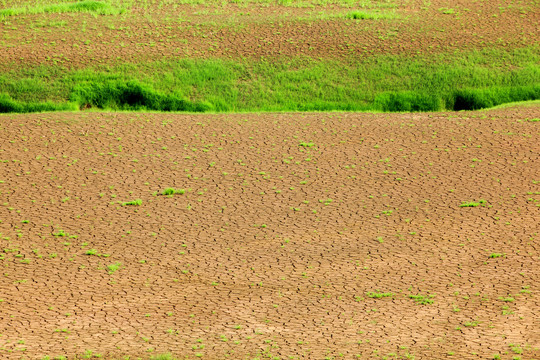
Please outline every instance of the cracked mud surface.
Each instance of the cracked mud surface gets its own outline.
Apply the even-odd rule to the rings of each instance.
[[[449,3],[445,0],[397,0],[382,2],[365,3],[365,7],[314,6],[294,7],[252,3],[240,5],[226,1],[208,6],[179,5],[159,6],[152,4],[148,8],[128,7],[127,14],[115,16],[95,16],[83,13],[44,14],[9,17],[0,23],[0,44],[2,48],[0,69],[7,71],[18,68],[45,65],[71,68],[185,58],[263,59],[285,57],[303,57],[331,59],[366,59],[382,54],[421,57],[434,53],[501,48],[511,49],[539,45],[540,31],[538,24],[539,8],[532,2],[513,4],[505,0],[489,1],[460,0]],[[396,17],[382,20],[354,20],[335,17],[358,9],[376,14],[386,13]],[[17,6],[17,2],[9,1],[8,6]]]
[[[540,108],[532,106],[476,112],[420,114],[353,114],[343,113],[196,115],[141,113],[77,113],[9,115],[0,116],[0,242],[2,246],[0,288],[0,358],[9,359],[55,357],[82,358],[83,354],[101,354],[103,358],[148,358],[153,354],[170,352],[179,357],[211,359],[296,358],[361,358],[484,359],[540,358],[540,246],[539,242],[540,204],[539,126]],[[184,194],[158,195],[168,187],[186,190]],[[141,198],[141,206],[121,204]],[[466,202],[476,202],[477,207],[460,207]]]

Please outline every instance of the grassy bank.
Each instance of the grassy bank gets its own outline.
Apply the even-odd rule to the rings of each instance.
[[[434,111],[448,109],[462,110],[486,108],[510,102],[540,99],[540,48],[531,48],[508,50],[491,50],[434,55],[420,59],[395,56],[376,56],[347,63],[327,60],[322,61],[305,57],[285,60],[237,61],[214,59],[205,60],[185,59],[145,64],[120,64],[114,67],[98,67],[76,71],[52,66],[13,71],[0,75],[0,112],[22,112],[84,108],[135,110],[243,112],[248,111],[328,111],[337,110],[360,111]]]
[[[125,9],[116,8],[105,2],[88,0],[71,3],[55,3],[31,6],[15,7],[0,9],[0,20],[12,16],[41,14],[46,13],[69,13],[86,12],[101,15],[117,15],[125,12]]]

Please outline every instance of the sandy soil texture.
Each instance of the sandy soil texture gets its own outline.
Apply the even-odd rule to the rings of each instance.
[[[540,246],[538,233],[540,226],[540,107],[528,106],[477,112],[418,114],[357,114],[341,113],[198,115],[143,113],[69,113],[0,116],[0,267],[0,359],[39,359],[49,356],[120,358],[145,358],[168,351],[182,358],[225,359],[351,359],[355,358],[442,359],[540,358]],[[160,195],[167,188],[182,190],[173,195]],[[125,204],[140,199],[140,205]]]

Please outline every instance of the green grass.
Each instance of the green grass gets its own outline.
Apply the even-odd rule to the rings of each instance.
[[[173,355],[169,353],[164,353],[166,354],[161,354],[150,357],[151,360],[178,360]]]
[[[73,111],[79,109],[75,103],[69,103],[65,102],[61,103],[57,103],[49,101],[37,102],[32,101],[26,102],[21,101],[12,99],[8,94],[4,94],[0,93],[0,113],[30,113],[35,112],[58,111]]]
[[[419,294],[417,295],[409,295],[409,298],[413,299],[416,303],[423,305],[426,305],[433,304],[434,301],[431,299],[435,296],[433,295],[423,295]]]
[[[123,81],[108,81],[104,82],[89,82],[77,85],[74,87],[70,96],[70,100],[82,106],[91,105],[101,109],[140,110],[180,111],[195,112],[203,112],[211,109],[210,105],[202,103],[192,102],[174,94],[163,94],[135,81],[121,82]]]
[[[90,107],[100,109],[208,112],[325,111],[415,111],[470,110],[490,107],[509,102],[536,100],[540,99],[540,55],[539,46],[514,50],[494,49],[447,54],[437,54],[416,58],[394,55],[383,55],[345,60],[322,60],[305,57],[271,60],[180,59],[144,64],[119,64],[115,66],[98,66],[81,70],[67,70],[60,66],[43,66],[5,72],[0,76],[0,112],[28,112],[62,110]]]
[[[98,254],[97,250],[93,249],[91,249],[87,251],[84,253],[87,255],[96,255]]]
[[[119,9],[114,7],[103,1],[96,1],[87,0],[83,1],[66,3],[46,4],[42,5],[12,8],[0,9],[0,19],[12,16],[27,15],[50,13],[69,13],[86,12],[101,15],[117,15],[125,12],[125,9]]]
[[[112,274],[117,271],[122,267],[122,263],[120,262],[115,262],[115,263],[108,265],[107,264],[107,269],[109,274]]]
[[[366,293],[366,295],[367,297],[374,298],[378,299],[386,297],[391,297],[395,294],[388,292],[389,293],[373,292],[370,292]]]
[[[540,105],[540,100],[530,100],[528,101],[521,101],[505,103],[500,105],[495,106],[489,109],[502,109],[510,107],[519,106],[535,106]],[[528,121],[540,121],[539,119],[531,119]]]
[[[138,206],[142,205],[142,201],[141,199],[137,199],[135,200],[122,203],[123,206]]]
[[[377,7],[396,7],[395,1],[386,0],[386,1],[360,0],[226,0],[219,2],[226,3],[233,3],[242,5],[249,4],[277,5],[289,7],[308,7],[334,5],[345,7],[363,7],[361,8],[370,7],[368,8]],[[210,5],[215,4],[215,0],[177,0],[177,4],[206,5]]]
[[[101,254],[95,249],[90,249],[85,252],[86,255],[91,255],[99,257],[108,257],[111,255],[107,254]]]
[[[474,207],[485,206],[486,202],[485,200],[480,200],[477,202],[472,201],[466,202],[465,202],[459,205],[461,207]]]
[[[185,193],[185,189],[177,189],[171,188],[167,188],[160,194],[164,195],[168,195],[183,194]]]
[[[395,16],[396,15],[385,13],[378,13],[368,12],[355,10],[350,12],[349,12],[341,16],[348,19],[360,20],[373,19],[383,19],[394,18]]]

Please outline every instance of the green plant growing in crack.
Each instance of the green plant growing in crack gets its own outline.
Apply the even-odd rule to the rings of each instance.
[[[170,188],[166,188],[166,189],[162,191],[161,195],[166,195],[170,196],[172,195],[181,194],[179,195],[185,194],[186,190],[184,189],[178,189]]]
[[[107,254],[101,254],[95,249],[90,249],[85,252],[86,255],[92,255],[100,257],[108,257],[111,255]]]
[[[62,230],[58,230],[57,232],[52,234],[53,236],[60,237],[64,237],[68,235]]]
[[[56,237],[68,237],[74,239],[78,238],[78,236],[76,235],[70,235],[63,230],[58,230],[55,234],[53,231],[52,235]]]
[[[462,207],[473,207],[486,206],[486,200],[482,200],[482,199],[477,202],[472,201],[466,202],[463,203],[458,206]]]
[[[432,299],[435,295],[430,294],[428,295],[424,295],[419,294],[415,295],[409,295],[409,298],[413,299],[415,302],[421,305],[424,305],[433,304],[434,301]]]
[[[109,274],[112,274],[122,268],[122,263],[120,262],[115,262],[115,263],[108,265],[107,264],[107,269]]]
[[[390,292],[385,293],[376,291],[377,292],[370,292],[366,293],[366,296],[372,298],[378,299],[386,297],[392,297],[394,294]]]
[[[138,206],[142,205],[142,201],[141,199],[137,199],[135,200],[122,203],[122,206]]]
[[[100,358],[103,356],[100,354],[95,353],[91,350],[86,350],[84,354],[82,356],[83,359],[87,359]]]

